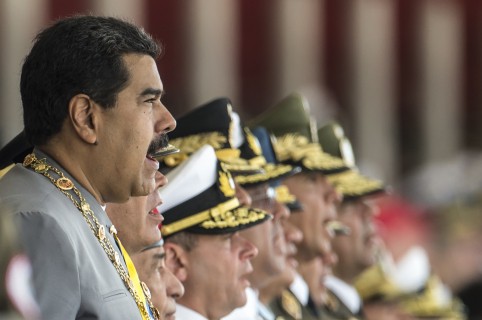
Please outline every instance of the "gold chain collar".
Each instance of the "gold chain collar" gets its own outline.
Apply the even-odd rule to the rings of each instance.
[[[115,251],[113,246],[106,236],[105,226],[100,224],[98,219],[81,193],[70,179],[64,176],[63,172],[56,168],[46,163],[46,159],[37,159],[36,155],[31,153],[24,158],[23,167],[30,167],[36,172],[48,178],[63,194],[68,197],[81,213],[102,247],[130,293],[133,297],[144,319],[150,319],[149,312],[136,291],[127,271],[122,264],[120,258],[119,254]],[[141,282],[143,290],[150,308],[156,320],[160,319],[160,312],[152,305],[150,292],[145,283]],[[109,232],[113,234],[117,233],[115,227],[111,226]],[[59,177],[56,179],[51,176],[49,171],[53,172]],[[72,190],[79,200],[76,200],[72,194],[67,191]]]

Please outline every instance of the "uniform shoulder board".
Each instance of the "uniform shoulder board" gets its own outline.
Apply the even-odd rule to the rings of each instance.
[[[292,317],[295,319],[300,320],[302,319],[302,313],[301,306],[299,302],[293,294],[288,290],[284,290],[282,293],[281,298],[281,305],[284,310]]]
[[[325,297],[324,305],[327,310],[334,312],[340,308],[338,300],[330,290],[327,290]]]

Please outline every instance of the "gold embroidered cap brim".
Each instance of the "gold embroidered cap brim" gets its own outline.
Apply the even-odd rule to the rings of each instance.
[[[189,231],[194,233],[209,234],[220,234],[232,232],[239,230],[244,229],[262,222],[271,218],[270,214],[263,210],[240,206],[237,198],[233,198],[210,209],[189,216],[171,223],[162,225],[161,232],[164,237],[170,236],[178,232],[185,231]]]
[[[343,201],[350,201],[364,196],[373,195],[385,192],[385,187],[382,181],[374,179],[369,178],[360,174],[357,170],[352,169],[335,175],[331,175],[327,177],[328,181],[332,183],[335,187],[343,196]]]
[[[392,300],[402,296],[403,294],[399,288],[392,282],[388,276],[383,264],[382,263],[378,263],[363,271],[356,279],[354,285],[361,298],[365,301],[376,299]]]
[[[268,163],[263,166],[263,171],[258,173],[245,174],[241,173],[235,175],[235,181],[239,184],[243,186],[253,186],[262,183],[278,180],[296,173],[300,172],[300,168],[285,164],[278,164]]]
[[[464,314],[464,308],[461,302],[457,298],[449,297],[442,293],[445,289],[440,279],[433,274],[428,280],[427,284],[422,291],[408,295],[400,302],[401,309],[411,315],[422,318],[433,318],[442,319],[461,320],[466,318]]]
[[[263,210],[241,206],[237,208],[227,212],[223,215],[217,216],[205,221],[195,228],[192,232],[213,234],[228,233],[248,228],[263,222],[272,218],[272,216]]]
[[[349,169],[342,159],[333,156],[323,151],[318,143],[312,143],[304,136],[297,134],[287,134],[276,138],[274,145],[275,152],[277,157],[280,162],[302,167],[303,170],[308,171],[318,171],[328,175],[345,171]]]

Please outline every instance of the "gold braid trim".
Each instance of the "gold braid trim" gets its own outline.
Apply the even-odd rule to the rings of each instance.
[[[399,288],[395,285],[388,275],[387,267],[382,260],[363,271],[356,279],[354,285],[363,300],[367,300],[379,294],[384,299],[389,301],[402,296],[403,294]]]
[[[201,223],[204,221],[223,215],[226,212],[235,208],[239,206],[239,202],[237,198],[233,198],[212,208],[179,220],[169,224],[163,224],[161,231],[164,236],[168,236],[172,234],[183,230]]]
[[[263,170],[261,166],[250,164],[245,160],[243,159],[232,159],[235,161],[223,161],[221,158],[220,160],[224,162],[223,163],[226,169],[230,171],[237,172],[263,172]]]
[[[235,179],[236,182],[242,185],[245,184],[254,183],[262,181],[266,181],[280,176],[289,172],[293,169],[291,165],[280,165],[276,166],[268,164],[262,168],[264,168],[265,172],[258,173],[250,175],[245,176],[241,175],[236,176]]]
[[[264,211],[259,210],[250,208],[243,207],[239,207],[239,208],[229,211],[224,212],[216,216],[213,216],[211,220],[206,221],[201,224],[202,227],[206,229],[236,227],[241,225],[245,225],[251,223],[264,219],[268,214]]]
[[[266,165],[266,158],[265,160],[264,156],[257,156],[247,160],[251,165],[260,166]]]
[[[190,135],[185,137],[177,138],[170,140],[170,143],[182,151],[190,154],[198,150],[203,146],[207,144],[211,145],[215,149],[221,149],[228,141],[227,137],[220,132],[209,132],[203,133]]]
[[[429,279],[425,288],[421,293],[413,293],[401,302],[401,308],[411,315],[418,317],[436,317],[437,319],[458,320],[466,319],[464,312],[462,303],[457,299],[453,297],[449,299],[441,292],[445,290],[442,283],[438,277],[433,274]]]
[[[262,154],[262,149],[257,138],[253,135],[249,129],[250,128],[245,127],[244,130],[246,139],[248,144],[251,149],[257,156],[261,156]]]
[[[300,162],[306,168],[310,170],[322,169],[331,170],[339,169],[347,167],[342,159],[335,157],[323,152],[319,144],[315,143],[310,143],[306,137],[298,134],[287,134],[277,138],[276,142],[274,145],[275,152],[277,157],[280,161],[289,161]]]
[[[360,174],[355,170],[351,170],[333,175],[327,177],[328,181],[332,183],[338,191],[345,196],[352,196],[363,195],[370,192],[378,190],[382,190],[384,186],[382,182],[378,180],[368,178]]]

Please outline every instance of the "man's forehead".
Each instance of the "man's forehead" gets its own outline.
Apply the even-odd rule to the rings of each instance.
[[[128,86],[135,86],[139,94],[143,91],[150,88],[163,92],[163,84],[160,77],[155,60],[151,56],[147,55],[130,53],[123,56],[124,65],[128,72],[129,76]]]

